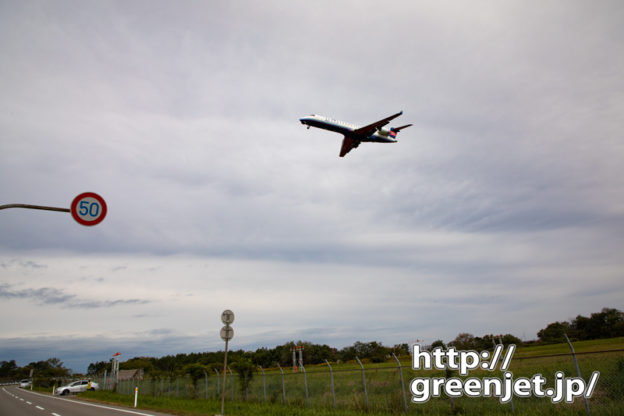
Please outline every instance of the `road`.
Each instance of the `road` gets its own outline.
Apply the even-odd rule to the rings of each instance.
[[[0,416],[126,416],[130,415],[141,416],[172,416],[172,415],[137,409],[98,404],[89,402],[81,401],[74,398],[64,398],[47,395],[19,388],[16,386],[2,386],[0,389]]]

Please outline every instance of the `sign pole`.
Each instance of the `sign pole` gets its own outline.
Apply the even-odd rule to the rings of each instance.
[[[221,407],[221,415],[225,414],[224,413],[225,391],[226,389],[226,372],[228,368],[227,364],[228,344],[229,340],[233,338],[234,334],[234,330],[230,325],[234,320],[234,313],[230,310],[226,310],[222,312],[221,319],[225,326],[221,328],[220,334],[221,338],[225,341],[225,352],[224,356],[223,377],[222,394]]]
[[[4,205],[0,205],[0,210],[10,208],[22,208],[29,209],[44,210],[62,212],[70,212],[70,208],[60,208],[56,207],[44,206],[25,204],[8,204]]]
[[[226,339],[225,342],[225,353],[224,358],[223,375],[222,392],[221,411],[221,415],[225,414],[224,413],[225,392],[226,388],[226,379],[227,371],[226,373],[227,365],[228,343],[228,339]]]

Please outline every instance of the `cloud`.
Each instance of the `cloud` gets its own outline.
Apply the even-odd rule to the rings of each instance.
[[[0,267],[4,269],[17,268],[15,267],[28,268],[33,269],[33,270],[46,268],[48,265],[37,263],[36,261],[28,260],[6,259],[8,260],[0,262]]]
[[[0,285],[0,298],[11,299],[23,299],[36,302],[41,305],[59,305],[66,308],[79,309],[108,308],[121,305],[138,305],[150,303],[150,300],[138,299],[95,300],[84,300],[73,294],[67,294],[65,291],[54,288],[48,287],[13,290],[11,285],[5,283]]]
[[[108,308],[121,305],[141,305],[150,303],[150,300],[136,299],[118,299],[116,300],[94,301],[82,301],[70,303],[67,307],[74,308],[80,308],[84,309],[95,308]]]
[[[2,284],[0,287],[0,297],[10,299],[14,298],[23,299],[33,299],[42,304],[65,304],[75,297],[75,295],[69,295],[58,289],[46,287],[34,289],[26,289],[14,291],[10,290],[11,286],[7,284]]]

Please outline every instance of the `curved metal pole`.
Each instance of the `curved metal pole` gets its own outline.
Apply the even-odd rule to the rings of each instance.
[[[283,400],[283,404],[287,403],[286,402],[285,384],[284,377],[284,373],[279,363],[277,364],[282,376],[282,384]]]
[[[334,381],[332,368],[326,358],[325,361],[329,368],[330,374],[331,385],[333,401],[333,407],[336,408],[336,401],[334,385]]]
[[[221,415],[225,414],[224,413],[225,392],[226,386],[227,363],[228,343],[228,338],[226,338],[225,343],[225,352],[224,356],[223,373],[222,395],[221,400]]]
[[[368,409],[368,399],[366,385],[364,369],[364,367],[363,365],[357,356],[355,358],[359,364],[361,368],[363,381],[364,394],[365,396],[366,409]]]
[[[573,359],[577,372],[579,379],[582,377],[578,363],[575,352],[574,348],[567,335],[564,332],[564,336],[571,350]],[[590,410],[587,398],[585,395],[583,396],[587,414],[590,415]]]
[[[393,352],[392,355],[396,361],[399,369],[401,384],[403,397],[404,407],[405,413],[408,413],[408,409],[406,395],[404,381],[402,370],[402,367],[400,362],[396,355]]]
[[[216,373],[217,379],[217,384],[216,397],[219,397],[220,385],[220,375],[219,371],[215,368],[213,368],[214,372]]]
[[[262,373],[263,379],[264,398],[265,403],[267,401],[266,394],[266,380],[265,373],[262,367],[263,366],[258,366]]]
[[[34,205],[26,204],[8,204],[4,205],[0,205],[0,210],[10,208],[20,208],[31,209],[44,210],[62,212],[70,212],[70,208],[61,208],[45,206]]]

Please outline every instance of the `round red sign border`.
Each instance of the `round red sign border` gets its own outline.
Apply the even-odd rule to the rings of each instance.
[[[84,192],[75,197],[71,205],[70,211],[73,218],[80,224],[86,226],[93,226],[98,224],[103,221],[107,213],[107,207],[106,203],[103,198],[99,195],[95,193],[91,192]],[[101,205],[102,209],[101,215],[93,221],[86,221],[79,217],[77,211],[77,207],[80,200],[89,197],[96,199]]]

